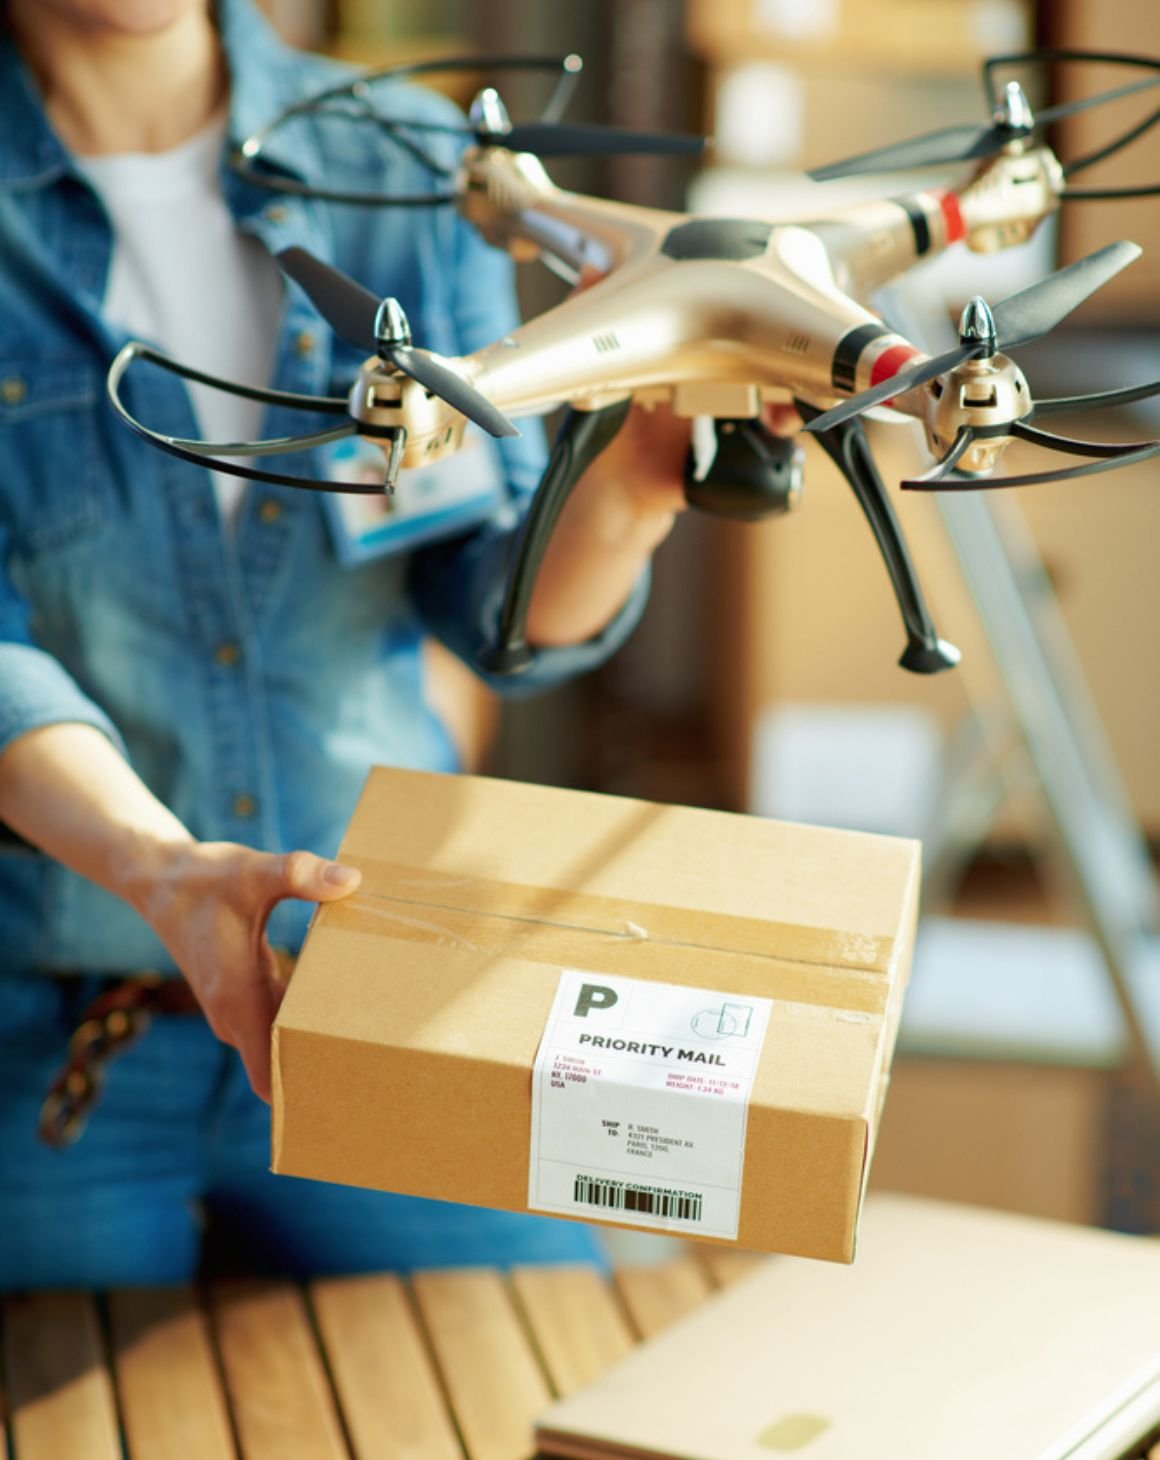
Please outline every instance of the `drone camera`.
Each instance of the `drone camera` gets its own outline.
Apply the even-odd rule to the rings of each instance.
[[[804,453],[792,440],[770,434],[758,419],[718,420],[703,418],[694,425],[694,440],[685,469],[685,496],[690,505],[714,515],[736,520],[751,521],[787,514],[799,505],[802,492]]]

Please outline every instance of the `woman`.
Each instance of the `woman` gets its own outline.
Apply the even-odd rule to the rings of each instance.
[[[422,344],[453,355],[500,337],[513,321],[509,266],[448,209],[417,213],[338,208],[261,193],[223,170],[224,147],[334,76],[331,65],[282,48],[247,1],[7,0],[0,49],[0,547],[0,819],[22,840],[0,856],[0,1287],[178,1281],[195,1267],[206,1211],[252,1264],[303,1271],[579,1254],[590,1250],[580,1227],[273,1179],[266,1172],[269,1029],[281,991],[270,943],[296,948],[311,904],[348,895],[359,875],[329,860],[370,762],[453,770],[451,742],[422,697],[418,645],[432,631],[470,663],[494,621],[510,539],[542,463],[534,435],[501,444],[510,504],[465,538],[354,568],[340,567],[318,500],[290,489],[234,485],[154,452],[116,425],[102,403],[103,372],[127,337],[143,334],[194,365],[292,391],[333,394],[358,363],[296,292],[284,290],[271,254],[298,243],[403,304]],[[597,663],[627,635],[642,605],[644,569],[679,507],[678,440],[626,473],[607,465],[577,486],[545,560],[528,622],[538,659],[519,687],[545,686]],[[126,975],[151,968],[182,974],[207,1020],[162,1014],[144,1040],[110,1067],[105,1095],[84,1139],[65,1155],[36,1146],[34,1131],[44,1089],[85,1006]],[[230,439],[302,430],[289,411],[221,419],[167,376],[136,385],[137,412],[171,433]],[[308,181],[390,168],[401,192],[429,187],[417,160],[353,140],[339,157],[314,136],[285,163]],[[409,106],[443,118],[443,103],[411,91]]]

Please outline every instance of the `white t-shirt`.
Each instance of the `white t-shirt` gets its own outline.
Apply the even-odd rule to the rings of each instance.
[[[162,153],[78,157],[77,164],[103,202],[113,227],[114,245],[104,301],[105,317],[134,335],[155,344],[179,362],[240,383],[266,387],[272,377],[282,296],[281,275],[273,258],[258,241],[239,232],[221,194],[219,172],[226,125],[224,114],[178,147]],[[195,383],[187,383],[200,432],[206,439],[225,442],[257,439],[261,429],[263,405]],[[214,472],[214,490],[224,522],[235,524],[247,484],[243,479]]]

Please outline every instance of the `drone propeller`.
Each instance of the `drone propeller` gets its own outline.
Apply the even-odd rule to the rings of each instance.
[[[380,299],[340,271],[301,248],[293,247],[280,251],[276,258],[285,273],[299,285],[335,332],[350,343],[369,352],[416,382],[496,438],[520,435],[513,423],[466,379],[429,352],[412,349],[410,329],[402,309],[394,299]]]
[[[837,162],[807,170],[807,177],[819,182],[879,172],[895,172],[950,165],[968,161],[981,161],[993,156],[1012,140],[1030,134],[1031,125],[1015,126],[1003,121],[984,126],[964,124],[941,129],[901,142],[874,149]]]
[[[808,176],[818,182],[875,172],[941,167],[989,159],[1008,146],[1069,116],[1160,86],[1160,74],[1084,98],[1044,109],[1033,116],[1021,88],[1015,83],[1008,83],[989,123],[981,126],[966,124],[937,130],[810,170]],[[984,63],[984,74],[989,88],[992,71],[998,66],[1031,61],[1097,61],[1110,64],[1136,65],[1160,71],[1160,62],[1119,54],[1066,51],[1044,51],[994,57]],[[1063,169],[1066,175],[1103,159],[1134,141],[1160,119],[1160,108],[1111,144]],[[1113,192],[1077,191],[1064,197],[1126,196],[1128,190],[1117,189]],[[1130,189],[1133,196],[1149,195],[1157,188]]]
[[[499,146],[545,158],[577,156],[663,155],[697,155],[705,149],[707,138],[692,134],[636,131],[592,124],[541,122],[514,125],[494,132],[479,128],[469,133],[479,146]]]
[[[489,86],[478,94],[471,105],[467,128],[458,130],[480,147],[501,147],[542,157],[642,155],[688,155],[700,153],[706,145],[706,138],[696,135],[629,130],[602,125],[564,123],[553,117],[513,125],[498,91]]]
[[[972,301],[964,315],[964,326],[959,345],[939,356],[927,358],[840,403],[807,423],[804,430],[819,434],[883,402],[897,398],[972,359],[1028,344],[1051,331],[1083,302],[1143,252],[1138,245],[1127,241],[1110,244],[1004,299],[991,310],[982,300]]]
[[[467,56],[398,64],[345,81],[290,105],[273,120],[245,138],[232,153],[231,166],[243,179],[268,190],[353,205],[422,207],[456,203],[460,197],[454,148],[429,149],[421,139],[455,138],[480,147],[501,147],[542,157],[638,155],[696,155],[704,149],[707,139],[699,135],[631,130],[600,125],[568,124],[561,120],[584,66],[579,55],[561,56]],[[298,179],[276,164],[270,169],[268,151],[288,126],[302,119],[332,118],[377,129],[388,140],[421,164],[434,178],[432,189],[406,195],[337,189]],[[425,120],[378,109],[378,83],[460,71],[476,76],[482,71],[558,73],[555,87],[538,120],[513,125],[494,87],[479,92],[466,123]],[[388,102],[397,101],[389,85],[385,93]]]

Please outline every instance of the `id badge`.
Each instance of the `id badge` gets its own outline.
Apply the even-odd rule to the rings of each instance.
[[[498,451],[489,437],[470,426],[457,453],[425,467],[401,469],[394,493],[360,495],[329,493],[324,496],[324,505],[335,552],[342,565],[356,565],[467,531],[488,518],[507,497],[504,473]],[[325,473],[331,480],[382,483],[385,464],[383,452],[370,441],[352,435],[325,448]]]

